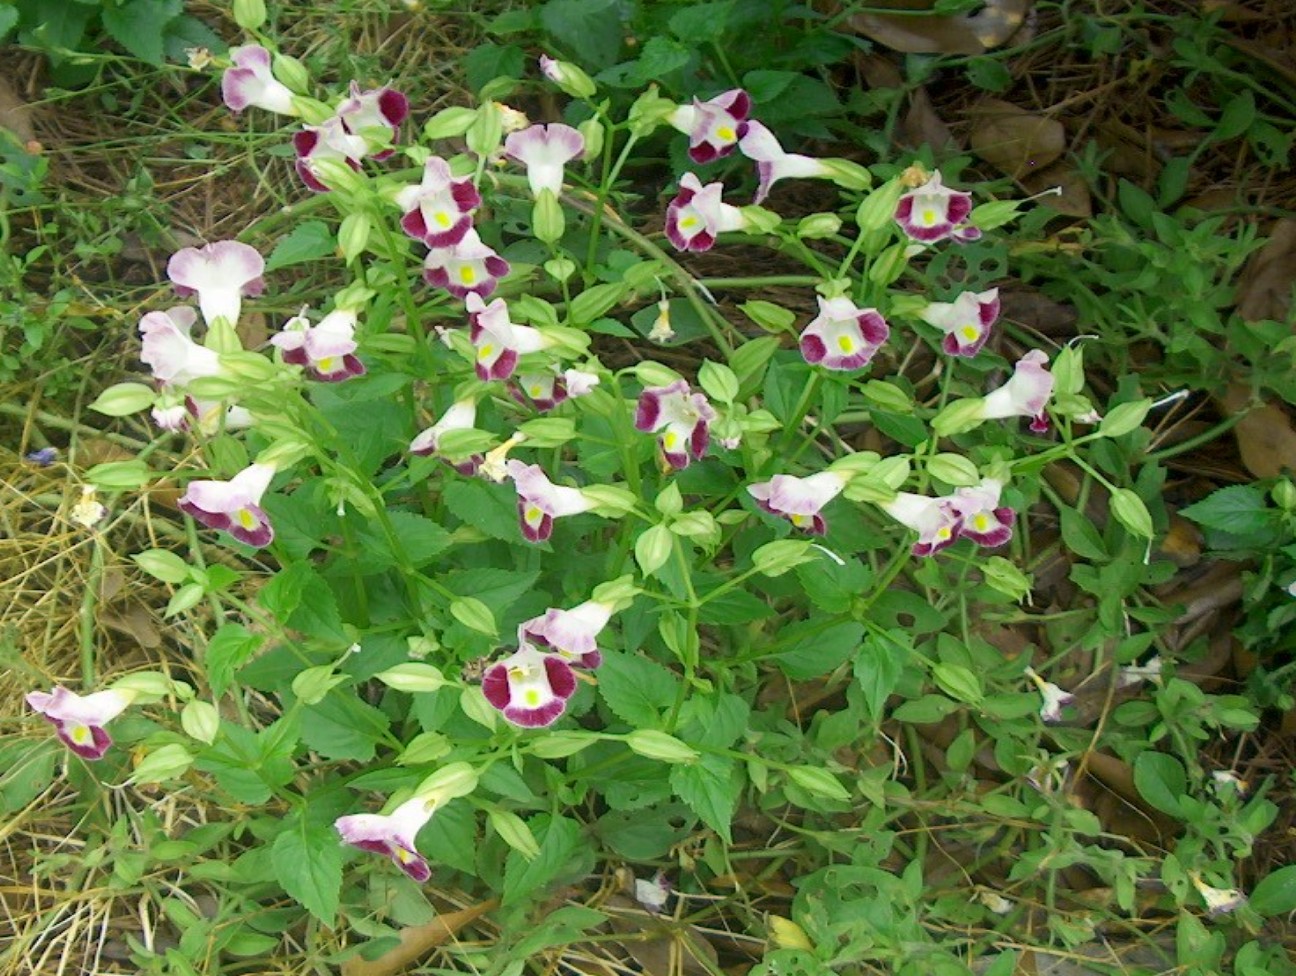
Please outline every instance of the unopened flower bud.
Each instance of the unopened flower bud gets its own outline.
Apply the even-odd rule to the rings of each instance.
[[[841,218],[835,214],[827,213],[818,213],[809,215],[801,220],[797,227],[797,236],[803,239],[820,239],[830,237],[838,232],[842,225]]]
[[[592,79],[578,66],[569,62],[559,61],[543,55],[539,58],[539,65],[542,73],[565,93],[574,98],[587,99],[596,94],[596,87]]]

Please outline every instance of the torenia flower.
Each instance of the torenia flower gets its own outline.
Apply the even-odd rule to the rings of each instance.
[[[519,638],[551,651],[577,667],[596,668],[603,659],[596,645],[596,637],[606,625],[615,609],[615,605],[598,601],[587,601],[569,610],[549,608],[544,615],[524,622],[519,629]]]
[[[942,345],[947,354],[966,357],[974,356],[983,347],[989,336],[991,327],[1000,314],[1000,303],[997,287],[980,293],[963,292],[951,303],[932,302],[918,315],[921,319],[945,333]]]
[[[782,474],[776,475],[769,481],[748,486],[747,490],[763,510],[785,517],[796,527],[813,535],[825,535],[826,523],[820,512],[822,508],[845,488],[848,479],[832,471],[823,471],[804,478]]]
[[[855,370],[866,366],[889,336],[889,326],[878,311],[872,308],[859,308],[849,299],[843,296],[828,299],[818,296],[820,314],[807,325],[800,338],[800,347],[803,357],[808,363],[835,370]]]
[[[1155,655],[1142,664],[1129,665],[1121,668],[1117,677],[1117,688],[1123,688],[1139,684],[1146,680],[1160,683],[1164,661],[1159,655]]]
[[[504,154],[526,166],[528,180],[532,195],[538,197],[545,188],[557,195],[562,189],[565,163],[581,155],[584,150],[584,138],[576,128],[560,123],[532,125],[521,131],[510,133],[504,143]]]
[[[336,115],[348,133],[364,138],[368,153],[373,153],[375,159],[380,160],[390,155],[393,150],[385,145],[395,140],[400,126],[409,114],[408,100],[404,94],[387,86],[381,88],[362,91],[354,79],[350,84],[349,97],[341,102],[336,109]]]
[[[985,478],[976,486],[959,488],[952,497],[951,504],[961,518],[960,536],[970,539],[980,546],[992,548],[1006,544],[1012,536],[1012,527],[1015,521],[1015,513],[1013,509],[999,504],[1003,483],[995,479]]]
[[[105,755],[112,742],[104,726],[128,707],[135,697],[135,692],[120,690],[105,690],[84,697],[57,685],[52,692],[31,692],[26,697],[27,704],[54,725],[58,738],[77,755],[86,760],[99,760]]]
[[[1041,433],[1048,431],[1048,418],[1044,410],[1054,388],[1054,378],[1047,368],[1048,356],[1044,351],[1036,349],[1029,352],[1015,364],[1014,374],[1007,383],[982,398],[979,414],[981,419],[998,419],[1021,416],[1032,418],[1030,430]]]
[[[703,186],[695,174],[687,173],[681,178],[679,192],[667,207],[665,230],[667,237],[677,250],[701,252],[708,250],[713,246],[719,233],[741,229],[747,224],[740,209],[722,201],[723,184],[715,182]]]
[[[232,48],[229,52],[233,66],[225,70],[222,80],[222,97],[226,105],[236,114],[251,106],[286,115],[298,115],[293,103],[293,91],[273,77],[270,51],[258,45],[246,45]]]
[[[513,480],[518,496],[518,507],[521,531],[529,542],[542,542],[551,537],[554,518],[587,512],[594,506],[579,489],[553,484],[539,465],[527,465],[513,458],[505,462],[506,474]]]
[[[481,204],[480,194],[469,178],[454,179],[451,174],[449,163],[440,157],[433,156],[427,159],[421,184],[406,186],[396,194],[395,201],[405,212],[400,224],[407,234],[430,248],[449,247],[461,243],[472,226],[472,214]]]
[[[275,473],[275,466],[253,463],[228,481],[207,480],[190,482],[184,494],[177,503],[181,511],[210,528],[227,531],[237,540],[251,546],[259,548],[269,544],[274,534],[268,518],[259,503]]]
[[[1043,699],[1039,713],[1042,720],[1046,723],[1056,723],[1062,720],[1062,706],[1073,701],[1074,695],[1061,689],[1058,685],[1045,680],[1031,668],[1027,667],[1024,673],[1036,686]]]
[[[312,166],[316,162],[327,159],[343,162],[354,170],[360,170],[360,161],[369,153],[369,143],[361,136],[350,132],[341,119],[336,114],[319,125],[304,125],[302,130],[293,136],[293,143],[297,157],[295,163],[296,170],[307,187],[316,192],[328,192],[329,188],[315,176]]]
[[[187,247],[172,255],[168,262],[167,273],[181,298],[196,294],[204,320],[210,326],[219,318],[224,318],[231,326],[237,323],[241,309],[241,298],[257,296],[263,291],[264,260],[260,254],[249,245],[234,241],[212,242],[200,248]]]
[[[343,841],[362,850],[387,856],[408,876],[416,882],[423,883],[430,879],[431,871],[428,862],[417,850],[415,841],[417,833],[431,818],[435,809],[435,803],[425,798],[416,796],[400,805],[390,815],[359,814],[340,817],[333,824]]]
[[[527,729],[548,726],[558,719],[566,708],[567,700],[575,693],[576,681],[570,664],[557,654],[543,653],[525,642],[512,655],[490,666],[483,675],[482,690],[488,702],[500,711],[507,721]]]
[[[270,339],[271,343],[283,351],[284,362],[305,367],[309,377],[324,382],[338,382],[365,374],[365,367],[354,354],[357,347],[353,337],[358,315],[352,309],[336,309],[328,314],[314,327],[304,315],[295,316],[286,323],[282,331]]]
[[[695,99],[691,106],[680,105],[666,118],[670,125],[690,136],[689,156],[698,164],[705,164],[729,154],[747,131],[751,102],[747,93],[741,89],[734,89],[722,93],[706,101]]]
[[[953,544],[958,539],[961,526],[961,520],[957,510],[949,497],[934,498],[906,492],[898,492],[894,500],[879,505],[890,517],[918,533],[919,538],[913,545],[911,551],[914,556],[929,556]]]
[[[833,174],[825,163],[817,158],[785,152],[772,132],[762,124],[756,121],[747,122],[746,132],[739,141],[740,152],[756,162],[759,184],[753,203],[759,205],[766,199],[774,182],[786,178],[832,178]]]
[[[475,230],[469,229],[457,245],[430,250],[424,261],[424,279],[430,285],[443,288],[452,295],[462,299],[472,293],[486,299],[492,294],[501,278],[509,274],[509,264],[491,248],[483,243]]]
[[[91,528],[103,519],[107,514],[107,508],[97,499],[97,488],[93,485],[83,485],[81,491],[81,497],[71,510],[69,516],[72,521],[86,528]]]
[[[547,411],[570,398],[580,397],[589,393],[600,381],[598,375],[575,369],[568,369],[560,373],[555,368],[547,372],[519,375],[516,384],[510,391],[520,403],[524,403],[523,397],[528,398],[539,411]]]
[[[1219,889],[1205,883],[1197,873],[1190,873],[1190,880],[1206,903],[1209,916],[1214,917],[1232,912],[1246,904],[1247,899],[1239,889]]]
[[[900,196],[893,218],[909,238],[924,243],[931,243],[952,237],[956,242],[966,242],[980,238],[981,230],[966,222],[972,208],[971,195],[965,192],[953,190],[943,185],[940,173],[936,172],[922,185]]]
[[[470,320],[470,336],[476,351],[475,368],[478,378],[483,381],[508,379],[516,368],[520,355],[541,350],[547,345],[544,335],[534,327],[517,325],[510,321],[506,304],[503,299],[496,299],[488,305],[475,293],[470,293],[466,302]]]
[[[685,469],[692,460],[700,460],[706,451],[710,437],[710,425],[717,415],[703,393],[691,393],[687,382],[680,380],[667,386],[647,388],[643,391],[637,405],[634,427],[643,432],[660,432],[659,443],[663,455],[670,466],[676,469]]]
[[[435,455],[439,450],[439,442],[442,435],[451,430],[468,429],[473,428],[476,417],[476,405],[473,399],[465,399],[453,403],[433,426],[423,431],[411,441],[408,449],[411,453],[421,456]],[[474,474],[481,461],[480,455],[473,455],[465,461],[453,464],[456,470],[465,475]]]
[[[154,379],[166,387],[176,386],[181,387],[200,377],[217,375],[220,371],[218,354],[194,341],[190,334],[197,316],[193,308],[178,306],[164,311],[150,312],[141,318],[139,325],[142,340],[140,359],[151,368]]]

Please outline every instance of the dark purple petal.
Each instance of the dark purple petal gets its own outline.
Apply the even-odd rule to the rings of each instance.
[[[390,88],[383,88],[379,94],[378,103],[379,111],[394,129],[399,127],[408,116],[409,112],[409,105],[407,97],[401,92]]]
[[[559,698],[565,700],[571,697],[576,689],[576,679],[569,663],[556,655],[549,655],[544,658],[544,666],[551,689]]]
[[[744,89],[736,89],[733,96],[725,107],[735,118],[741,122],[747,119],[751,110],[751,98]]]
[[[420,884],[427,882],[431,876],[431,870],[427,860],[415,851],[408,851],[408,859],[402,858],[399,853],[393,853],[392,858],[393,862],[411,879]]]
[[[256,506],[249,506],[249,510],[258,517],[259,522],[251,528],[247,528],[237,521],[230,520],[230,524],[226,530],[235,539],[255,548],[261,548],[267,545],[273,540],[274,534],[272,526],[262,510]]]
[[[304,346],[300,346],[282,351],[282,358],[285,363],[302,366],[304,367],[309,366],[309,357]]]
[[[429,232],[420,207],[416,207],[405,214],[400,221],[400,225],[407,235],[416,240],[423,240]]]
[[[826,346],[821,338],[815,334],[802,334],[800,341],[800,347],[803,358],[810,364],[817,364],[823,361],[827,353]]]
[[[676,470],[683,470],[688,467],[691,462],[690,455],[686,452],[667,452],[663,446],[662,451],[662,456],[671,467]]]
[[[694,235],[688,242],[687,250],[699,253],[710,250],[713,246],[716,240],[715,235],[705,230],[703,230]]]
[[[484,380],[506,380],[512,375],[516,368],[519,356],[517,351],[513,349],[504,349],[492,365],[486,375],[482,375],[480,364],[478,366],[478,377]]]
[[[316,178],[305,159],[300,158],[295,161],[295,168],[299,176],[307,187],[314,192],[320,193],[329,192],[329,188]]]
[[[468,232],[472,227],[472,218],[465,214],[446,230],[433,232],[425,228],[422,240],[424,244],[430,248],[450,247],[461,243]]]
[[[483,694],[490,705],[501,710],[508,706],[511,696],[508,684],[508,669],[503,663],[498,663],[491,666],[484,672],[481,685]]]
[[[1029,428],[1032,432],[1039,434],[1047,433],[1050,425],[1047,413],[1042,412],[1032,418]]]
[[[514,724],[526,728],[537,728],[550,725],[562,715],[567,704],[564,699],[555,699],[538,708],[530,709],[519,706],[510,706],[502,710],[505,719]]]
[[[480,194],[476,187],[468,180],[462,180],[451,183],[450,188],[451,195],[461,212],[466,213],[475,209],[481,205],[481,199]]]
[[[656,427],[660,418],[661,408],[661,399],[659,394],[649,391],[645,391],[641,395],[637,405],[634,424],[637,429],[644,432],[652,432]]]
[[[74,740],[65,723],[53,719],[49,719],[55,727],[57,737],[73,752],[81,758],[93,761],[102,759],[113,742],[108,734],[103,728],[96,726],[88,726],[91,736],[91,741],[87,743],[79,743]]]
[[[946,220],[953,225],[958,225],[963,223],[970,213],[972,208],[971,195],[964,193],[952,193],[948,201],[947,206]]]
[[[889,327],[881,315],[875,311],[869,310],[861,313],[857,319],[860,331],[866,342],[873,346],[879,346],[886,342],[889,337]]]
[[[695,162],[699,164],[707,164],[721,157],[721,153],[717,147],[708,141],[703,141],[695,145],[691,145],[688,151],[691,158]]]
[[[700,460],[706,452],[710,438],[708,422],[700,419],[691,432],[689,443],[689,448],[694,458]]]

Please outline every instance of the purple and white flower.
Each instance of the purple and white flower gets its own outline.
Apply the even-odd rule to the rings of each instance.
[[[1050,724],[1060,722],[1062,718],[1062,707],[1074,700],[1074,695],[1065,691],[1054,683],[1045,680],[1031,668],[1027,667],[1023,673],[1035,684],[1042,697],[1042,703],[1039,713],[1042,720]]]
[[[643,432],[660,432],[659,443],[663,456],[669,465],[678,470],[688,467],[691,460],[700,460],[705,453],[710,439],[710,424],[718,417],[703,393],[692,393],[687,381],[679,380],[667,386],[647,388],[643,391],[637,405],[634,427]]]
[[[1030,429],[1038,434],[1048,431],[1049,423],[1045,407],[1053,391],[1055,379],[1047,369],[1048,357],[1044,351],[1036,349],[1029,352],[1014,365],[1014,373],[1007,383],[983,397],[978,412],[979,419],[1000,419],[1019,416],[1032,418]]]
[[[976,486],[958,488],[952,497],[951,503],[961,520],[960,536],[970,539],[980,546],[992,548],[1004,545],[1010,540],[1016,514],[1012,508],[1000,505],[1000,496],[1003,486],[1002,482],[992,478],[985,478]]]
[[[353,335],[358,320],[357,313],[350,309],[337,309],[327,314],[319,323],[312,326],[304,315],[295,316],[286,323],[282,331],[271,338],[270,343],[282,350],[284,362],[305,367],[308,377],[323,382],[338,382],[365,374],[365,367],[354,354],[357,346]]]
[[[550,725],[563,714],[568,700],[576,691],[576,680],[570,664],[557,654],[544,653],[524,642],[512,655],[490,666],[483,675],[482,690],[487,701],[502,713],[505,719],[511,723],[526,728],[536,728]]]
[[[399,805],[391,814],[358,814],[339,817],[333,824],[343,842],[363,850],[389,857],[393,863],[415,882],[424,883],[432,876],[428,861],[416,849],[416,834],[431,818],[435,810],[435,802],[417,796]]]
[[[697,164],[705,164],[729,154],[746,132],[749,125],[747,119],[751,109],[751,99],[743,89],[732,89],[705,101],[694,99],[692,105],[680,105],[667,117],[667,121],[676,129],[689,135],[689,155]]]
[[[866,366],[889,336],[889,325],[875,308],[859,308],[848,298],[841,296],[828,299],[818,296],[819,313],[802,332],[800,339],[800,349],[804,359],[811,364],[834,370],[855,370]]]
[[[432,248],[425,259],[423,277],[429,285],[442,288],[461,299],[473,293],[482,298],[489,297],[497,286],[499,280],[509,273],[509,264],[491,248],[483,243],[475,230],[470,228],[459,243],[453,246]]]
[[[518,325],[511,322],[505,301],[499,297],[487,305],[477,293],[469,293],[466,302],[470,323],[470,336],[475,349],[475,372],[481,381],[505,380],[512,376],[521,355],[542,350],[548,344],[544,335],[534,327]]]
[[[257,548],[264,547],[272,541],[274,533],[268,517],[259,504],[276,472],[273,465],[252,463],[228,481],[208,480],[190,482],[184,494],[177,503],[181,511],[210,528],[227,531],[238,541]]]
[[[222,78],[222,97],[225,104],[236,114],[250,107],[256,107],[280,114],[295,115],[299,114],[293,104],[293,91],[273,77],[271,53],[260,45],[244,45],[229,49],[232,66],[225,71]]]
[[[967,222],[972,209],[972,199],[970,194],[945,187],[939,172],[934,172],[925,184],[903,194],[898,201],[893,217],[909,239],[925,243],[932,243],[949,237],[960,243],[978,239],[981,235],[980,229]]]
[[[583,136],[576,128],[560,123],[532,125],[521,131],[510,133],[504,143],[504,154],[525,166],[532,195],[537,198],[545,188],[557,195],[563,186],[565,164],[581,155],[585,145]]]
[[[743,154],[756,162],[759,184],[753,203],[759,205],[766,199],[774,182],[786,178],[832,178],[833,173],[821,160],[813,157],[785,152],[772,132],[760,122],[750,121],[738,145]]]
[[[703,186],[695,174],[687,173],[681,178],[679,192],[667,207],[665,229],[667,237],[677,250],[700,252],[708,250],[713,246],[719,233],[743,229],[747,224],[740,208],[722,202],[723,184],[715,182]]]
[[[521,640],[552,651],[575,666],[592,669],[598,667],[603,659],[596,642],[597,636],[608,623],[615,609],[615,605],[598,601],[586,601],[569,610],[549,608],[544,615],[524,622],[519,628],[519,636]]]
[[[979,293],[967,291],[960,293],[952,303],[932,302],[918,314],[921,319],[944,332],[943,349],[947,354],[965,357],[975,356],[988,340],[992,326],[999,316],[1001,306],[997,287]]]
[[[1207,884],[1195,873],[1190,873],[1190,880],[1206,903],[1208,914],[1211,918],[1230,913],[1246,904],[1247,900],[1246,896],[1238,889],[1233,888],[1225,889],[1216,888]]]
[[[520,527],[523,535],[529,542],[543,542],[550,538],[555,518],[577,514],[591,510],[595,506],[580,489],[553,484],[539,465],[527,465],[515,459],[505,461],[506,475],[512,479],[517,492]]]
[[[424,430],[411,441],[408,450],[415,455],[429,456],[439,453],[439,439],[448,431],[473,428],[476,417],[476,402],[470,398],[454,402],[433,426]],[[482,461],[481,455],[473,455],[461,462],[448,462],[463,475],[473,475]]]
[[[190,336],[198,314],[188,306],[177,306],[166,310],[147,313],[141,319],[139,325],[142,340],[140,359],[151,368],[154,379],[164,387],[183,387],[195,379],[220,374],[219,356],[216,352],[197,343]]]
[[[763,510],[786,518],[797,528],[813,535],[825,535],[826,522],[820,513],[823,507],[844,490],[848,479],[833,471],[823,471],[803,478],[782,474],[776,475],[766,482],[749,485],[747,490]]]
[[[61,686],[56,686],[52,692],[31,692],[26,697],[27,704],[54,725],[58,738],[77,755],[86,760],[99,760],[105,755],[112,742],[104,726],[127,708],[136,696],[134,692],[122,690],[107,690],[81,696]]]
[[[447,160],[434,156],[426,160],[422,182],[418,185],[406,186],[395,195],[395,202],[404,212],[400,225],[410,237],[421,241],[430,248],[448,247],[460,244],[472,227],[472,215],[482,202],[479,192],[469,178],[454,179]]]
[[[371,154],[376,161],[386,158],[393,151],[388,144],[396,139],[401,125],[409,115],[409,102],[404,94],[387,86],[381,88],[362,91],[355,80],[350,82],[349,97],[341,102],[336,109],[336,115],[348,133],[364,138],[367,146],[366,155]]]
[[[252,246],[235,241],[220,241],[207,244],[200,248],[189,247],[172,254],[166,271],[178,295],[185,297],[196,294],[204,320],[210,326],[220,317],[232,326],[237,323],[241,309],[241,298],[260,295],[263,289],[264,259]]]
[[[910,550],[914,556],[929,556],[953,544],[959,538],[961,519],[950,497],[931,497],[905,492],[898,492],[893,500],[879,505],[889,516],[917,533],[918,537]]]
[[[518,402],[524,404],[528,398],[539,411],[547,411],[568,399],[585,395],[599,384],[599,376],[571,368],[560,373],[554,368],[548,371],[517,376],[515,384],[511,385],[510,392]]]
[[[369,144],[362,136],[349,132],[341,118],[335,115],[328,118],[319,125],[304,125],[302,131],[295,133],[292,140],[296,154],[295,169],[307,187],[315,192],[328,192],[329,187],[319,180],[312,167],[316,163],[325,159],[347,164],[353,170],[360,170],[360,161],[369,153]]]

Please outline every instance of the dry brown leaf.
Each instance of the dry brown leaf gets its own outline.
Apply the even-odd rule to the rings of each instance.
[[[1223,411],[1227,416],[1245,410],[1246,414],[1233,429],[1243,464],[1252,475],[1258,478],[1278,477],[1286,469],[1296,470],[1296,430],[1288,413],[1276,405],[1264,404],[1249,408],[1250,390],[1239,384],[1232,384],[1220,402]]]
[[[937,149],[954,143],[953,137],[947,125],[937,114],[927,91],[923,86],[911,93],[909,109],[901,124],[901,136],[908,145],[916,147],[926,145]]]
[[[1195,524],[1176,514],[1172,514],[1169,519],[1168,532],[1158,541],[1157,550],[1159,554],[1165,556],[1181,568],[1191,567],[1200,561],[1201,556],[1202,534]]]
[[[9,130],[21,143],[30,145],[37,142],[32,122],[32,111],[30,107],[8,81],[4,77],[0,77],[0,127]]]
[[[1061,304],[1040,292],[1000,289],[1001,315],[1006,319],[1019,324],[1044,336],[1053,337],[1074,336],[1077,330],[1078,314],[1073,306]]]
[[[1026,175],[1022,180],[1023,185],[1033,194],[1041,194],[1055,187],[1060,188],[1061,193],[1048,193],[1040,197],[1039,204],[1064,215],[1086,218],[1092,216],[1092,201],[1088,184],[1077,170],[1065,161],[1058,161],[1038,171]]]
[[[1030,6],[1030,0],[989,0],[975,14],[955,16],[926,16],[920,15],[863,13],[852,16],[848,22],[853,30],[891,49],[906,53],[934,53],[976,55],[1004,44],[1022,25]],[[879,0],[874,6],[902,10],[930,10],[933,6],[932,0]]]
[[[1270,233],[1268,242],[1249,258],[1239,278],[1237,292],[1237,309],[1242,318],[1248,321],[1271,320],[1283,322],[1290,313],[1293,285],[1296,281],[1296,218],[1287,217],[1276,222]]]
[[[678,922],[668,917],[650,915],[625,895],[613,894],[600,907],[614,910],[609,913],[608,923],[612,930],[623,937],[619,944],[647,976],[707,976],[720,970],[717,950],[696,926]]]
[[[1045,168],[1060,158],[1066,147],[1066,131],[1061,123],[1046,116],[1030,112],[1014,104],[996,99],[985,99],[968,111],[973,123],[969,141],[973,152],[1009,176],[1019,179]]]
[[[259,349],[268,342],[269,332],[266,315],[259,312],[251,312],[240,317],[239,323],[236,327],[236,332],[244,348],[250,350]]]
[[[132,604],[124,608],[103,609],[98,616],[99,621],[107,627],[122,633],[129,637],[145,649],[154,649],[162,645],[162,636],[154,624],[151,613],[141,604]]]

